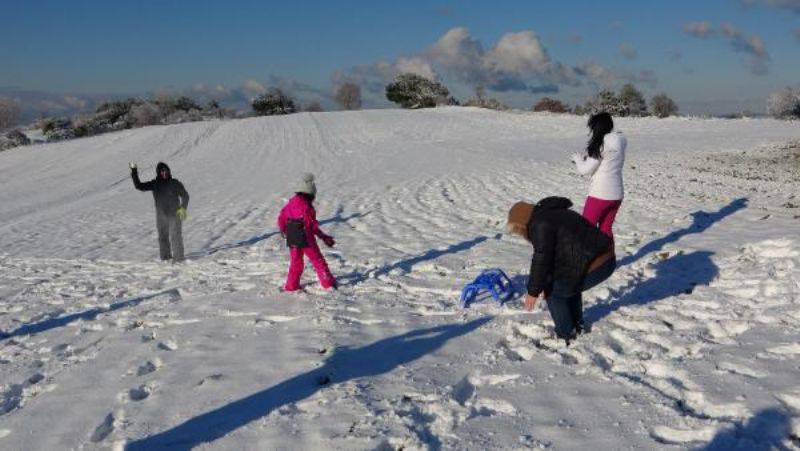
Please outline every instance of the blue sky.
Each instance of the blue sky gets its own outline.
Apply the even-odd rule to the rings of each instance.
[[[528,106],[543,94],[531,92],[531,88],[547,86],[548,95],[573,103],[581,101],[601,87],[633,81],[648,94],[665,91],[689,110],[715,109],[722,105],[755,102],[780,87],[800,84],[800,39],[793,33],[800,28],[800,0],[556,1],[303,1],[75,1],[1,0],[5,24],[0,29],[0,86],[22,90],[77,94],[141,94],[164,90],[207,90],[220,85],[233,91],[248,83],[250,87],[280,85],[304,99],[322,98],[331,90],[334,80],[351,79],[368,86],[379,86],[402,66],[397,58],[413,59],[415,68],[423,63],[459,97],[466,97],[477,83],[500,89],[492,94],[518,107]],[[459,43],[479,44],[482,57],[471,60],[478,65],[494,64],[492,69],[468,68],[463,64],[431,55],[431,49],[453,28],[463,28]],[[493,53],[494,47],[511,33],[529,32],[533,35],[517,35],[525,46],[519,56]],[[530,48],[542,49],[545,56],[532,65],[522,61]],[[364,93],[370,105],[383,106],[378,90]]]

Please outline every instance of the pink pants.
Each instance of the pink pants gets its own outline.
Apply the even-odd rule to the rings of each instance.
[[[300,281],[304,268],[304,255],[310,260],[317,274],[319,281],[323,288],[331,288],[335,282],[335,278],[331,273],[327,264],[317,244],[314,243],[306,248],[290,248],[290,263],[288,275],[284,289],[287,291],[294,291],[300,288]]]
[[[583,216],[592,224],[599,227],[599,229],[613,240],[614,238],[612,228],[616,215],[621,205],[622,200],[605,200],[589,196],[586,200],[583,212]]]

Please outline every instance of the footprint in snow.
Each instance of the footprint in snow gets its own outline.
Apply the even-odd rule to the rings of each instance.
[[[178,349],[178,346],[176,342],[172,340],[168,340],[161,342],[157,345],[160,350],[169,351],[173,351]]]
[[[219,381],[224,379],[225,377],[223,374],[219,373],[215,374],[214,374],[204,377],[197,385],[197,386],[201,386],[207,383],[208,382],[214,382]]]
[[[154,386],[151,384],[144,384],[138,387],[133,388],[128,391],[128,396],[130,400],[135,401],[141,401],[147,399],[152,394],[154,390]]]
[[[91,441],[95,443],[103,441],[113,433],[116,428],[120,425],[123,414],[120,411],[116,413],[109,413],[95,429],[91,436]]]
[[[142,376],[156,371],[163,366],[163,362],[158,358],[153,359],[148,361],[144,364],[140,366],[137,371],[137,376]]]

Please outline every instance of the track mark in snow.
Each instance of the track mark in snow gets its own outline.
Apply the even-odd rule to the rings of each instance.
[[[147,399],[151,395],[154,390],[153,384],[144,384],[138,387],[133,388],[128,391],[128,396],[130,400],[135,401],[141,401]]]
[[[180,325],[193,324],[198,323],[203,321],[200,319],[171,319],[166,321],[166,324],[171,325]]]
[[[348,316],[340,315],[335,315],[333,320],[337,320],[350,323],[366,325],[373,325],[382,324],[386,322],[385,320],[371,319],[362,319]]]
[[[505,415],[514,415],[517,413],[517,409],[510,402],[499,399],[494,399],[478,398],[471,407],[473,412],[472,416],[493,416],[498,414]]]
[[[534,348],[520,345],[516,345],[505,343],[504,348],[508,357],[512,360],[525,361],[529,361],[534,357],[536,353],[536,349]]]
[[[718,370],[740,375],[746,376],[751,378],[758,379],[766,377],[768,373],[766,373],[749,368],[745,366],[729,362],[721,362],[716,365]]]
[[[286,322],[293,321],[297,319],[302,318],[302,316],[294,316],[272,315],[266,316],[261,316],[253,320],[251,324],[252,324],[256,327],[269,327],[273,325]]]
[[[178,346],[176,342],[172,340],[168,340],[161,342],[158,344],[158,348],[162,350],[169,351],[173,351],[178,349]]]
[[[676,429],[664,426],[655,426],[650,432],[652,437],[658,441],[667,444],[685,444],[695,442],[707,442],[713,439],[717,431],[717,428],[711,426],[693,430],[680,429]]]
[[[0,403],[0,415],[4,415],[20,407],[24,401],[24,386],[20,384],[12,384],[8,386],[3,394],[3,400],[1,405]]]
[[[156,371],[163,366],[163,362],[159,358],[155,358],[148,361],[144,364],[138,367],[137,371],[137,375],[140,376],[146,375],[152,373]]]
[[[787,344],[770,348],[766,350],[770,353],[778,355],[796,355],[800,354],[800,343],[790,343],[792,344]]]
[[[477,374],[469,376],[468,380],[476,386],[492,385],[496,385],[501,384],[507,382],[514,381],[522,376],[519,374],[500,374],[488,375]]]
[[[96,443],[104,440],[112,434],[120,425],[122,418],[122,412],[120,411],[116,413],[109,413],[99,425],[95,429],[91,436],[91,441]]]
[[[227,310],[223,310],[220,314],[221,316],[228,317],[240,317],[255,316],[259,315],[259,312],[240,312]]]
[[[438,310],[434,308],[427,308],[421,307],[414,310],[414,312],[420,316],[429,316],[433,317],[438,316],[452,316],[460,314],[458,311],[448,310]]]
[[[794,415],[800,416],[800,387],[793,390],[785,393],[776,395],[776,398],[788,409],[793,412]]]

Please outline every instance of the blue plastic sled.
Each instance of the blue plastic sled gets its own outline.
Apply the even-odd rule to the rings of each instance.
[[[460,304],[461,308],[467,308],[470,302],[474,300],[481,290],[489,291],[493,298],[500,306],[516,292],[512,282],[504,272],[500,269],[495,268],[482,271],[479,275],[473,282],[466,285],[462,291],[460,299]]]

